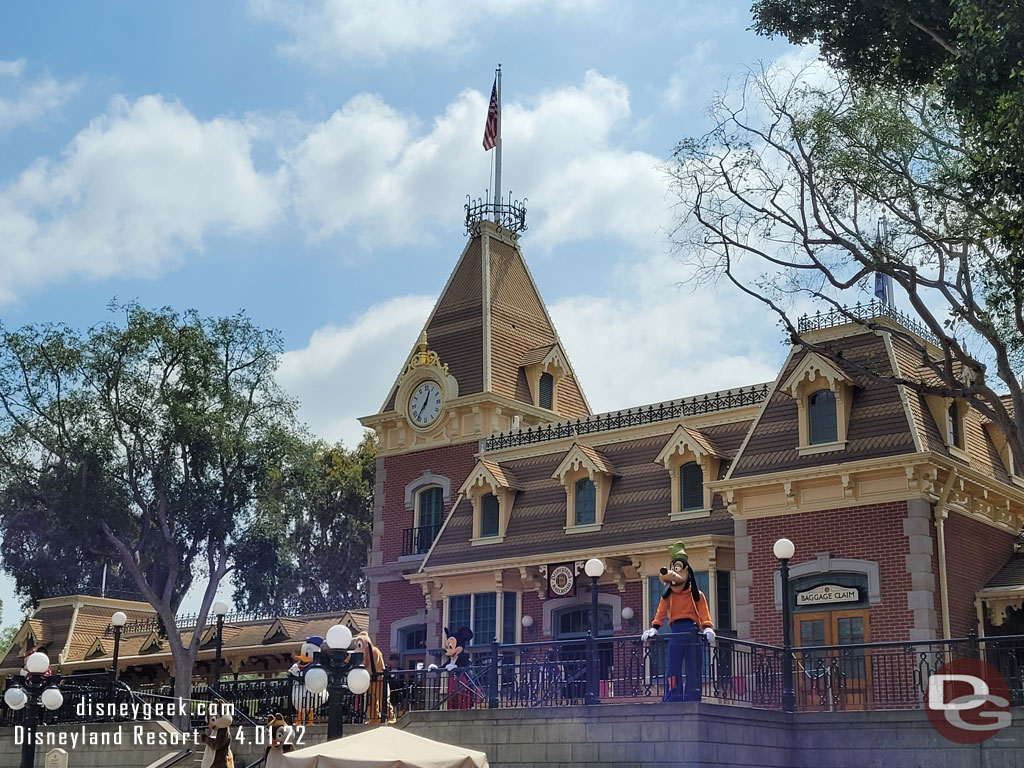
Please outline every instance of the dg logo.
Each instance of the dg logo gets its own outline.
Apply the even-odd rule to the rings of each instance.
[[[1000,730],[1010,725],[1011,720],[1009,687],[1005,679],[994,666],[976,659],[957,659],[941,667],[929,678],[926,696],[926,712],[933,727],[944,737],[958,744],[977,744],[993,736]]]

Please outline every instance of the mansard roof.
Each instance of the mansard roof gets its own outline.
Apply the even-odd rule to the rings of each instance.
[[[553,324],[516,241],[498,233],[490,222],[481,222],[480,230],[468,242],[424,327],[430,349],[436,353],[457,381],[459,396],[491,392],[533,405],[525,368],[542,349],[540,363],[557,345],[569,370],[559,384],[558,405],[559,415],[572,418],[590,415],[590,408],[568,360]],[[394,410],[398,383],[397,379],[383,405],[382,412]]]

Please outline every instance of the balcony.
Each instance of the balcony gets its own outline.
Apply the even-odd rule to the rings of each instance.
[[[440,524],[433,526],[429,526],[409,528],[403,531],[402,557],[424,555],[428,552],[441,528]]]

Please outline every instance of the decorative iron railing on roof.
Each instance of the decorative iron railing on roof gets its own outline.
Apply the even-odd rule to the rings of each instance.
[[[768,385],[764,384],[746,389],[731,390],[610,413],[602,414],[563,423],[550,424],[491,436],[485,442],[485,451],[492,451],[535,444],[584,435],[607,432],[630,427],[675,420],[685,416],[693,416],[759,404],[768,397]]]
[[[482,221],[492,221],[500,227],[516,234],[526,231],[526,199],[519,201],[512,200],[510,192],[508,203],[485,201],[479,198],[475,200],[467,195],[465,226],[467,234],[473,234],[478,224]]]
[[[324,613],[335,613],[340,614],[350,611],[366,611],[366,605],[340,600],[327,600],[314,603],[283,603],[263,609],[248,611],[236,611],[225,615],[225,623],[228,624]],[[162,628],[159,617],[154,616],[127,622],[122,629],[122,635],[147,634],[151,632],[160,632]],[[199,613],[180,614],[176,618],[176,626],[181,630],[191,629],[197,626]],[[216,615],[210,613],[205,624],[207,627],[216,624]],[[108,626],[104,632],[108,635],[112,635],[112,627]]]
[[[819,310],[813,315],[803,315],[798,322],[798,329],[800,333],[845,325],[860,320],[868,320],[885,317],[891,320],[931,344],[940,346],[939,340],[922,324],[905,313],[879,301],[873,300],[866,303],[858,303],[851,307],[834,308],[823,313]]]

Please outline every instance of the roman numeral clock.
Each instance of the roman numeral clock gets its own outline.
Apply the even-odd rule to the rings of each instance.
[[[450,412],[458,395],[458,384],[436,352],[428,349],[425,330],[401,377],[395,399],[395,407],[414,432],[410,444],[420,445],[450,438],[448,434],[449,419],[443,418],[446,411]]]

